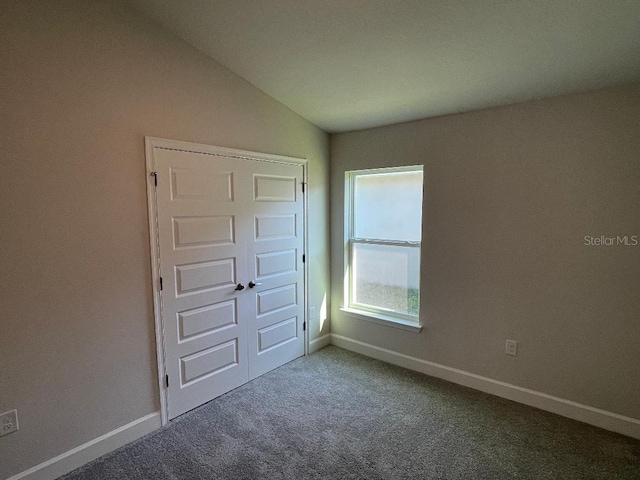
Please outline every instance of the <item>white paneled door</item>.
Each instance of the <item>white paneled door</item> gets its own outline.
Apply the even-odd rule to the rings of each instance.
[[[168,419],[173,418],[304,354],[304,281],[303,258],[304,238],[303,165],[264,160],[226,153],[211,153],[163,148],[148,141],[148,163],[155,176],[151,202],[155,202],[155,236],[152,232],[152,246],[158,258],[154,262],[161,284],[156,300],[156,321],[160,320],[158,340],[163,351],[161,370],[166,376],[164,392]]]

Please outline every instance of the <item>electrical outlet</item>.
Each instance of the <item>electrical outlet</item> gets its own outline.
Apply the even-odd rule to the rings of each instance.
[[[17,410],[14,410],[0,414],[0,437],[14,432],[18,430],[18,423]]]
[[[513,340],[506,340],[505,353],[505,354],[515,356],[517,355],[517,341]]]
[[[309,317],[311,320],[316,318],[316,309],[313,305],[309,310]]]

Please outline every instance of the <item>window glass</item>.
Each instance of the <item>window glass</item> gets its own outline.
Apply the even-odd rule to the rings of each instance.
[[[418,247],[410,247],[354,243],[352,257],[353,261],[352,300],[354,304],[418,316],[419,304],[419,276],[420,252]]]
[[[357,175],[354,182],[354,237],[387,240],[421,241],[422,176],[422,172],[413,171],[375,174]]]

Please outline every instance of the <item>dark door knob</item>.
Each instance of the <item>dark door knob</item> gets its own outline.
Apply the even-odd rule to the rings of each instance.
[[[252,281],[250,281],[248,285],[250,289],[251,288],[255,288],[253,287],[258,286],[262,285],[262,283],[255,283]]]
[[[239,291],[244,289],[246,287],[241,283],[240,283],[236,286],[235,290]]]

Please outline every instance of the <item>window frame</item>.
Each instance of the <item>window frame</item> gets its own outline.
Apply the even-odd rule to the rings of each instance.
[[[419,261],[421,261],[421,241],[389,240],[355,237],[355,221],[356,213],[355,182],[358,176],[417,172],[424,173],[423,165],[412,165],[410,166],[377,168],[345,171],[344,237],[344,294],[342,311],[354,317],[417,332],[421,331],[420,313],[413,315],[406,313],[354,302],[353,253],[356,244],[405,247],[417,249]],[[420,301],[420,278],[418,278],[418,297]],[[424,190],[424,174],[422,184]],[[422,205],[419,206],[422,214]]]

